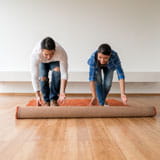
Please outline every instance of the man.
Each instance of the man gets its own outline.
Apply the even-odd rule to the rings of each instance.
[[[117,72],[118,77],[120,86],[121,98],[123,103],[126,104],[127,104],[127,97],[125,93],[125,78],[123,70],[121,66],[121,63],[117,53],[111,49],[111,47],[107,44],[101,44],[98,49],[98,50],[94,52],[91,56],[88,61],[89,67],[89,76],[90,86],[92,94],[92,98],[90,102],[90,105],[95,105],[97,101],[97,97],[98,98],[98,102],[100,106],[105,106],[107,105],[105,101],[108,94],[110,90],[112,83],[114,70],[118,71]],[[102,73],[103,71],[103,75]]]
[[[42,105],[41,94],[42,92],[44,103],[43,105],[48,106],[58,106],[58,102],[63,103],[63,102],[65,98],[65,89],[67,84],[68,74],[68,62],[67,55],[64,49],[56,42],[50,37],[47,37],[37,44],[33,50],[31,57],[31,67],[32,83],[36,96],[37,105]],[[49,77],[49,71],[51,71],[51,82],[50,84]]]

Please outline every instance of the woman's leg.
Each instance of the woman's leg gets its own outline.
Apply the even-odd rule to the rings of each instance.
[[[40,78],[40,82],[41,92],[43,96],[44,101],[49,103],[50,102],[49,95],[50,90],[49,87],[49,81],[48,77],[49,67],[47,63],[40,63],[39,67],[39,71],[40,75],[39,73]]]
[[[96,88],[96,92],[99,104],[100,105],[104,105],[104,97],[103,99],[104,95],[104,92],[103,85],[102,81],[103,83],[102,78],[101,70],[100,67],[96,73],[96,83],[95,81]]]
[[[109,68],[103,68],[104,78],[103,84],[104,92],[104,97],[103,98],[105,103],[105,101],[107,96],[111,88],[112,84],[114,71],[112,70],[107,69]]]

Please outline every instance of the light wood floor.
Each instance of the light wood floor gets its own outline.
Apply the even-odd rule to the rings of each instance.
[[[24,120],[15,120],[15,107],[17,104],[22,105],[26,104],[29,99],[34,98],[30,96],[0,96],[0,160],[159,160],[160,158],[160,96],[129,96],[129,104],[146,106],[151,105],[155,105],[158,109],[158,115],[153,118],[115,118],[69,119],[54,119]]]

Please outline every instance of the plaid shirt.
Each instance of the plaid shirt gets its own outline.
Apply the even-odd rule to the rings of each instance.
[[[123,70],[121,66],[121,64],[118,54],[114,51],[112,49],[111,56],[112,57],[110,57],[108,62],[105,67],[106,67],[111,70],[116,70],[117,72],[118,77],[119,81],[121,79],[125,79],[125,76]],[[96,79],[96,71],[97,73],[99,66],[98,68],[97,58],[96,60],[97,52],[99,51],[95,51],[88,60],[89,70],[89,81],[95,81]]]

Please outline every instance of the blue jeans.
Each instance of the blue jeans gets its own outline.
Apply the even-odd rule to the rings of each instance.
[[[57,100],[59,96],[60,88],[60,71],[54,71],[54,70],[57,66],[59,69],[59,61],[54,61],[56,62],[44,63],[40,63],[39,66],[39,70],[40,82],[41,92],[43,96],[44,101],[46,102],[50,102],[52,100]],[[49,80],[48,75],[49,71],[52,71],[51,76],[51,83],[49,83]]]
[[[110,70],[106,67],[102,67],[104,68],[98,68],[98,70],[96,72],[96,83],[95,81],[96,88],[96,92],[98,99],[99,105],[102,105],[102,107],[105,103],[106,98],[109,92],[112,85],[113,75],[114,71],[112,70]],[[102,72],[103,70],[103,78],[102,75],[101,70]]]

